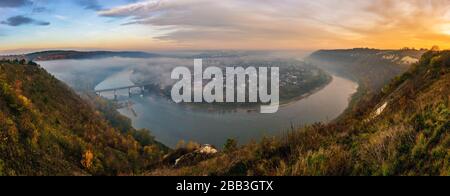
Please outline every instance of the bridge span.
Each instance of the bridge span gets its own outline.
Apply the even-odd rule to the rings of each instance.
[[[136,84],[138,85],[134,85],[119,87],[104,89],[97,90],[93,91],[98,95],[101,96],[101,93],[112,92],[114,93],[114,100],[118,100],[116,99],[118,98],[117,91],[122,90],[128,89],[128,94],[130,98],[132,95],[132,89],[139,88],[141,92],[141,94],[143,94],[145,90],[145,86],[149,86],[153,84]]]

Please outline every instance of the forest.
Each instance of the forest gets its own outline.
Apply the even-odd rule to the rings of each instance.
[[[141,172],[146,168],[157,162],[168,148],[156,142],[147,130],[136,130],[132,128],[128,120],[108,109],[108,104],[100,100],[95,102],[101,110],[95,109],[95,105],[84,100],[64,84],[49,74],[45,70],[35,63],[24,60],[8,60],[0,62],[0,175],[129,175]]]

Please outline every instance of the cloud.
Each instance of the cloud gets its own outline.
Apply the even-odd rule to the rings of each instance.
[[[52,17],[54,17],[59,20],[66,21],[68,20],[68,17],[63,15],[55,15]]]
[[[148,0],[140,2],[105,10],[99,12],[100,16],[111,17],[127,17],[131,19],[127,24],[135,24],[148,25],[154,28],[162,28],[170,32],[158,37],[158,39],[199,44],[205,44],[209,43],[218,45],[217,41],[220,40],[222,45],[235,43],[237,44],[246,42],[250,45],[273,42],[278,42],[278,44],[286,44],[299,40],[299,37],[303,37],[304,43],[322,39],[336,33],[320,27],[325,24],[318,24],[312,25],[310,16],[312,11],[308,8],[316,5],[313,1],[303,0],[251,0],[243,1],[237,0],[219,1],[197,0],[185,0],[181,1],[171,0],[166,0],[152,1]],[[340,3],[351,5],[349,3]],[[326,1],[329,3],[333,1]]]
[[[51,11],[47,8],[45,7],[34,7],[32,10],[33,13],[46,13]]]
[[[129,18],[125,25],[146,25],[153,29],[160,29],[164,34],[155,38],[162,40],[189,43],[193,45],[227,45],[278,46],[282,47],[289,46],[321,45],[326,46],[355,45],[378,45],[383,41],[397,44],[409,43],[413,40],[425,42],[424,36],[432,39],[428,41],[450,41],[448,36],[438,38],[437,26],[446,23],[450,24],[450,3],[446,0],[377,0],[355,1],[327,0],[243,0],[214,1],[206,0],[145,0],[138,2],[99,11],[99,15],[104,17]]]
[[[32,2],[28,0],[1,0],[0,3],[0,7],[19,7],[32,4]]]
[[[15,26],[30,25],[47,26],[51,24],[49,22],[39,21],[25,16],[19,15],[8,18],[6,21],[4,21],[0,22],[0,24],[2,24],[10,26]]]
[[[77,4],[88,10],[93,10],[97,11],[102,9],[102,7],[97,0],[75,0]]]

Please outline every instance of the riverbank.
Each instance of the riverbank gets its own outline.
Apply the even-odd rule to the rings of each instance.
[[[245,109],[238,109],[231,112],[220,112],[200,109],[190,108],[176,104],[160,96],[155,95],[143,98],[136,97],[132,100],[136,103],[133,107],[137,114],[137,117],[128,110],[124,109],[120,110],[121,113],[131,119],[134,127],[141,128],[148,128],[158,140],[171,147],[175,147],[180,140],[211,144],[220,147],[230,138],[235,138],[239,143],[243,144],[260,139],[266,136],[278,136],[283,134],[290,129],[292,125],[299,127],[318,122],[327,122],[336,118],[344,112],[348,105],[351,97],[357,90],[358,84],[348,79],[333,75],[333,79],[328,84],[316,89],[307,96],[306,95],[301,99],[285,104],[276,114],[261,114],[257,112],[249,112]]]
[[[246,111],[250,113],[259,112],[260,106],[265,104],[255,103],[211,103],[179,103],[184,107],[195,110],[205,110],[209,112],[227,112]],[[316,87],[312,89],[308,90],[309,91],[293,98],[288,99],[280,101],[280,107],[285,107],[291,104],[301,100],[309,97],[314,94],[318,92],[330,84],[333,80],[335,76],[329,73],[326,73],[326,80]],[[165,96],[164,94],[160,96]],[[171,98],[166,98],[169,99]]]
[[[149,129],[155,138],[173,149],[180,140],[211,144],[221,148],[228,138],[234,138],[241,144],[245,144],[251,141],[257,141],[267,136],[279,136],[291,129],[292,125],[299,127],[318,122],[328,122],[342,114],[348,106],[350,97],[355,93],[359,85],[352,80],[329,72],[333,77],[329,82],[295,99],[285,102],[278,112],[274,114],[261,114],[257,112],[250,112],[246,109],[240,109],[230,112],[212,112],[207,110],[197,110],[185,107],[179,104],[175,104],[166,98],[159,95],[151,95],[144,97],[133,97],[133,110],[123,109],[118,111],[131,120],[132,126],[138,129]],[[87,75],[82,71],[87,69],[89,74],[92,67],[102,65],[102,71],[97,69],[99,77],[109,76],[96,84],[101,84],[102,88],[122,86],[122,83],[118,84],[119,81],[128,84],[130,67],[137,61],[125,59],[102,59],[104,60],[76,61],[71,61],[46,62],[50,72],[61,78],[67,83],[75,82],[74,77],[78,75]]]

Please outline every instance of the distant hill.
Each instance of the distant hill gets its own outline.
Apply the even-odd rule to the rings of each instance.
[[[360,82],[360,85],[367,90],[376,92],[384,86],[388,82],[397,75],[402,74],[409,69],[410,65],[418,62],[420,58],[427,50],[402,49],[404,50],[382,50],[374,49],[356,48],[358,49],[338,50],[322,50],[315,52],[306,59],[308,61],[318,66],[326,69],[330,69],[336,72],[344,74],[351,77]]]
[[[28,60],[39,61],[53,60],[68,59],[82,59],[105,58],[113,57],[134,58],[148,58],[160,56],[156,54],[147,53],[143,52],[125,51],[121,52],[105,51],[91,51],[87,52],[75,51],[45,51],[43,52],[39,52],[27,54],[26,56]]]
[[[234,142],[228,142],[224,152],[210,159],[192,166],[177,168],[166,167],[153,171],[149,171],[147,175],[309,175],[396,175],[400,176],[407,175],[450,175],[450,51],[428,51],[403,74],[399,75],[372,96],[370,100],[357,105],[357,110],[350,111],[337,121],[326,125],[319,123],[292,131],[280,138],[266,138],[258,143],[251,143],[239,148]],[[323,56],[327,55],[336,59],[342,57],[341,62],[346,61],[343,55],[348,56],[346,52],[320,52],[314,56]],[[383,60],[379,61],[387,64],[366,62],[364,66],[372,65],[395,66],[387,63]],[[374,56],[377,51],[362,51],[359,55]],[[371,72],[376,75],[382,72]],[[365,73],[361,71],[352,73]]]
[[[20,59],[24,59],[28,61],[48,61],[53,60],[74,59],[90,59],[107,58],[112,57],[135,58],[147,58],[158,57],[159,55],[151,53],[142,52],[128,51],[122,51],[118,52],[114,51],[77,51],[56,50],[52,51],[45,51],[26,54],[22,55],[0,56],[0,59],[13,59],[15,58]]]
[[[0,175],[113,175],[137,173],[144,168],[148,167],[158,159],[168,149],[159,143],[145,130],[138,131],[131,127],[131,122],[116,112],[108,102],[97,97],[90,97],[91,103],[87,102],[61,82],[56,79],[35,63],[15,60],[13,61],[0,61]]]

